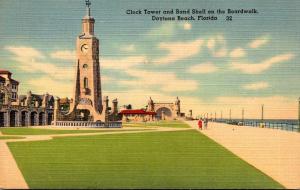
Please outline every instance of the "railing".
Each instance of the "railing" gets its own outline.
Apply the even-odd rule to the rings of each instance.
[[[278,122],[274,122],[264,121],[265,122],[257,121],[243,121],[245,122],[239,121],[234,121],[236,120],[231,121],[227,120],[216,120],[215,122],[225,123],[233,125],[247,126],[254,127],[267,128],[284,130],[289,131],[300,132],[300,129],[298,124],[296,123]]]
[[[106,122],[108,123],[100,122],[82,121],[57,121],[53,123],[55,126],[68,127],[79,127],[96,128],[121,128],[122,126],[122,122],[115,122],[117,121],[111,122]]]

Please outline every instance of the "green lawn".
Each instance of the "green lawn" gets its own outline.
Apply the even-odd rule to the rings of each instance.
[[[26,137],[14,136],[0,136],[0,140],[7,139],[22,139]]]
[[[165,127],[182,128],[188,128],[191,126],[181,121],[176,120],[172,121],[163,121],[147,122],[133,122],[123,123],[123,126],[134,127]]]
[[[18,142],[8,143],[9,146],[30,188],[52,189],[53,188],[79,188],[83,189],[90,188],[265,188],[283,188],[282,186],[264,174],[205,136],[194,130],[186,130],[188,131],[143,133],[133,134],[119,134],[100,136],[89,136],[56,138],[50,141]]]
[[[110,129],[104,130],[61,130],[47,129],[43,129],[25,128],[2,128],[0,131],[5,135],[42,135],[59,134],[63,134],[82,133],[91,133],[108,132],[119,131],[117,130],[108,130]],[[124,131],[123,129],[122,131]]]

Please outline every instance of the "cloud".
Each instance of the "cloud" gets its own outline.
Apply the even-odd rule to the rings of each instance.
[[[48,62],[45,61],[46,57],[39,51],[31,47],[17,46],[9,46],[4,48],[4,49],[9,51],[15,55],[11,58],[17,62],[16,67],[23,71],[30,73],[39,73],[46,74],[50,77],[61,79],[69,80],[70,79],[74,76],[73,71],[73,66],[67,65],[56,66],[55,64]]]
[[[183,25],[183,29],[186,30],[191,30],[192,26],[190,23],[184,23]]]
[[[216,42],[217,41],[213,38],[211,38],[207,40],[207,48],[211,50],[214,49]]]
[[[159,48],[168,51],[168,53],[167,55],[160,58],[154,60],[153,62],[156,64],[168,64],[174,62],[191,57],[199,53],[201,49],[201,47],[204,43],[204,40],[203,40],[199,38],[193,41],[183,42],[164,42],[159,44]]]
[[[226,57],[227,55],[227,49],[224,47],[220,49],[219,50],[214,52],[213,55],[215,57]]]
[[[231,63],[231,68],[235,70],[238,70],[244,73],[249,74],[257,74],[261,73],[266,70],[272,67],[274,64],[282,62],[288,61],[294,58],[294,54],[290,53],[286,53],[288,54],[283,54],[275,56],[263,61],[264,62],[253,64],[255,63],[243,63],[235,62]]]
[[[156,91],[165,92],[195,91],[198,87],[198,82],[193,80],[182,80],[178,78],[175,73],[169,72],[157,72],[144,70],[135,68],[137,66],[147,63],[147,57],[143,56],[130,56],[122,59],[109,59],[105,58],[101,60],[101,66],[105,69],[109,69],[122,70],[122,72],[126,73],[132,78],[124,80],[120,80],[119,85],[130,87],[130,90],[141,89],[156,89]]]
[[[269,42],[269,38],[268,36],[264,36],[259,38],[258,38],[252,41],[248,44],[249,47],[255,49],[260,47],[268,43]]]
[[[54,93],[60,96],[64,96],[72,94],[73,82],[75,75],[75,64],[58,66],[52,63],[46,62],[47,57],[37,50],[29,47],[7,47],[6,49],[14,54],[13,58],[17,63],[19,69],[29,73],[36,73],[43,74],[43,77],[35,79],[28,78],[30,79],[26,81],[35,91],[42,92],[50,90],[49,93]],[[168,72],[153,72],[134,69],[134,67],[145,63],[148,59],[144,56],[131,56],[120,59],[101,58],[101,67],[105,69],[112,69],[121,70],[137,80],[121,80],[120,84],[132,87],[130,89],[139,89],[137,88],[145,89],[149,85],[155,88],[159,87],[157,91],[164,92],[192,91],[198,88],[198,85],[196,81],[190,80],[184,80],[178,79],[174,73]],[[51,53],[50,57],[67,60],[72,60],[72,51],[60,51]],[[105,76],[101,75],[104,83],[114,80],[109,76]]]
[[[101,67],[102,67],[106,69],[115,69],[119,70],[128,69],[135,66],[143,64],[147,62],[147,57],[143,56],[130,56],[121,59],[113,58],[115,59],[109,58],[100,58],[100,63]]]
[[[136,51],[136,48],[134,44],[128,44],[130,45],[125,45],[120,48],[121,51],[129,52],[133,52]]]
[[[76,60],[76,52],[74,51],[65,50],[63,51],[57,51],[50,54],[50,57],[55,59],[68,60],[72,61]]]
[[[198,82],[194,80],[180,80],[176,78],[170,79],[173,81],[170,81],[162,85],[161,90],[164,92],[181,92],[190,91],[194,91],[198,89]]]
[[[43,94],[47,92],[50,94],[57,96],[64,97],[72,97],[73,93],[72,88],[73,90],[73,83],[70,81],[56,80],[46,76],[44,76],[39,78],[33,79],[29,79],[27,82],[28,86],[29,84],[30,86],[34,92],[35,93],[39,94]]]
[[[258,83],[253,83],[244,85],[243,88],[247,90],[256,90],[265,89],[269,87],[269,84],[266,82],[256,82]]]
[[[175,32],[176,28],[176,24],[175,24],[171,22],[166,22],[162,23],[159,27],[152,28],[148,33],[147,31],[146,36],[150,38],[153,38],[158,39],[156,38],[161,37],[172,36]]]
[[[8,46],[4,48],[4,49],[9,51],[17,56],[17,57],[21,57],[27,61],[33,59],[31,58],[36,58],[36,59],[40,58],[44,58],[44,55],[39,51],[31,47],[21,46]]]
[[[198,73],[201,74],[208,73],[212,73],[217,71],[218,70],[218,66],[217,68],[213,63],[209,62],[208,62],[206,63],[205,63],[194,65],[189,68],[188,67],[188,72],[191,73],[196,73],[194,74]]]
[[[226,41],[223,35],[217,35],[208,39],[206,45],[207,47],[210,51],[213,57],[226,57],[228,52],[227,53]]]
[[[109,76],[103,75],[101,72],[101,83],[104,84],[105,83],[116,82],[117,79]]]
[[[241,48],[238,48],[234,49],[234,50],[230,52],[229,56],[232,58],[237,58],[244,57],[246,54],[245,50]]]
[[[159,91],[166,92],[172,92],[189,91],[193,91],[197,89],[198,89],[198,82],[193,80],[186,80],[178,79],[177,77],[174,73],[170,72],[154,72],[136,69],[130,69],[126,71],[129,75],[135,78],[135,79],[130,80],[126,80],[120,81],[120,84],[127,86],[129,86],[134,89],[151,89],[155,88]]]

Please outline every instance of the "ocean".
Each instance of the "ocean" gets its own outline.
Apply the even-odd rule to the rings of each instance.
[[[299,123],[298,125],[298,120],[294,119],[264,119],[263,121],[260,119],[244,119],[244,123],[242,120],[243,119],[230,119],[232,120],[227,119],[219,120],[217,118],[217,122],[221,122],[236,125],[240,125],[256,127],[261,127],[277,129],[285,130],[290,131],[300,132]]]

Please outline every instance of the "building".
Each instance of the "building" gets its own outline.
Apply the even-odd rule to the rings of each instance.
[[[118,103],[116,98],[113,103],[113,108],[112,112],[108,105],[109,101],[107,96],[102,97],[101,78],[99,56],[99,39],[95,36],[94,29],[95,19],[91,15],[90,2],[86,0],[86,14],[82,20],[82,33],[77,37],[76,48],[76,77],[74,81],[74,89],[73,98],[69,102],[69,106],[63,105],[68,108],[68,113],[61,109],[61,103],[60,99],[57,99],[55,105],[55,112],[54,119],[56,125],[65,125],[67,120],[70,125],[70,121],[91,122],[106,122],[117,119],[114,115],[118,115],[116,109]]]
[[[176,99],[174,103],[168,102],[163,102],[165,103],[159,102],[154,102],[150,96],[146,109],[134,109],[136,110],[128,109],[124,109],[119,112],[119,114],[122,119],[122,121],[126,122],[135,121],[143,122],[147,121],[164,120],[174,120],[185,117],[185,113],[181,113],[180,106],[180,101],[178,97]]]
[[[12,74],[10,71],[4,70],[0,70],[0,84],[1,92],[2,92],[0,96],[0,104],[6,104],[4,105],[10,104],[17,101],[18,93],[18,88],[19,82],[11,78]]]
[[[26,95],[18,95],[19,82],[13,79],[12,78],[12,72],[5,70],[0,70],[0,127],[28,126],[45,125],[50,125],[53,119],[54,97],[48,94],[41,95],[33,94],[29,91]]]
[[[121,110],[119,114],[124,122],[128,122],[132,121],[141,122],[152,121],[156,120],[156,113],[151,111],[146,111],[142,109],[138,110]]]
[[[156,118],[159,120],[172,120],[180,118],[185,115],[183,114],[185,113],[181,113],[181,109],[180,105],[181,103],[178,97],[176,99],[174,103],[168,102],[154,102],[150,96],[150,98],[148,102],[147,109],[145,109],[149,112],[155,112],[156,114]]]

